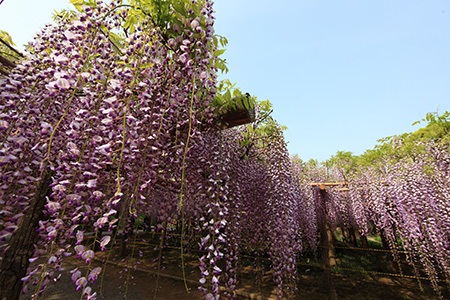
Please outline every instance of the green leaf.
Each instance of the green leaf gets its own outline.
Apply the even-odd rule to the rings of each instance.
[[[247,106],[246,103],[246,97],[244,96],[240,96],[238,99],[238,101],[240,105],[239,105],[240,107],[238,108],[243,109],[247,109],[246,106]]]
[[[227,49],[221,49],[214,51],[213,55],[216,57],[217,57],[223,54],[226,50]]]
[[[75,7],[78,11],[82,11],[82,6],[84,5],[85,1],[83,0],[70,0],[71,4],[75,6]]]
[[[111,40],[116,46],[121,48],[123,45],[123,40],[125,39],[119,35],[113,32],[109,31],[109,36]]]
[[[225,47],[228,43],[228,41],[226,37],[222,36],[220,36],[219,41],[220,41],[220,45],[223,47]]]
[[[223,96],[225,102],[229,102],[231,99],[231,93],[229,89],[228,89]]]
[[[138,18],[134,15],[133,14],[129,14],[123,26],[125,28],[129,29],[130,33],[134,33],[136,29],[136,27],[135,27],[138,22]]]
[[[89,6],[91,7],[95,7],[97,6],[97,2],[94,0],[70,0],[71,4],[74,5],[77,10],[81,12],[82,10],[83,12],[83,5]]]
[[[223,73],[228,73],[229,70],[226,63],[226,60],[219,57],[214,62],[214,66]]]
[[[235,89],[234,91],[233,89],[233,97],[237,97],[235,98],[240,97],[241,97],[242,94],[240,90],[239,89]]]
[[[9,45],[11,46],[15,46],[15,43],[13,42],[11,37],[6,31],[0,30],[0,38]]]
[[[187,11],[186,11],[184,3],[181,1],[173,1],[172,5],[176,12],[177,12],[182,15],[187,15]]]

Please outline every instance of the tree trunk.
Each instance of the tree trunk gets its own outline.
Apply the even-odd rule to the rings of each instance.
[[[362,248],[369,248],[369,244],[368,241],[367,236],[363,235],[361,235],[360,238]]]
[[[392,253],[392,250],[386,237],[383,230],[382,229],[380,235],[382,243],[384,249],[390,251],[385,254],[386,264],[387,262],[387,268],[389,272],[393,272],[394,273],[398,272],[398,267],[394,259],[394,257]]]
[[[349,240],[350,244],[354,247],[355,247],[359,246],[357,244],[357,240],[355,231],[353,227],[349,227],[348,230],[349,236]]]
[[[121,247],[121,257],[124,258],[128,255],[127,247],[127,243],[130,237],[132,237],[132,236],[134,232],[134,227],[135,219],[133,215],[129,215],[129,216],[126,222],[127,222],[125,227],[123,231]]]
[[[33,245],[36,241],[36,232],[39,222],[43,216],[43,210],[46,203],[46,198],[50,193],[51,174],[49,170],[45,170],[38,185],[33,199],[16,231],[11,237],[9,247],[4,255],[0,270],[0,300],[14,300],[19,299],[22,289],[23,283],[21,278],[25,277],[29,265],[29,261],[34,249]]]

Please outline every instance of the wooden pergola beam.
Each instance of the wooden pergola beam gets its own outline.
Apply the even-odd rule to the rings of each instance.
[[[9,73],[1,67],[0,68],[0,74],[4,75],[5,76],[9,75]]]
[[[0,64],[1,64],[7,67],[13,68],[17,65],[16,64],[5,57],[4,57],[0,55]]]
[[[348,182],[313,182],[309,184],[312,186],[317,186],[321,185],[328,186],[333,186],[348,185]]]
[[[225,129],[254,122],[255,120],[255,113],[254,109],[236,109],[225,113],[226,114],[220,115],[219,115],[217,120],[222,128]]]
[[[348,182],[313,182],[309,184],[312,186],[318,186],[321,190],[325,190],[325,188],[331,186],[331,187],[338,186],[348,186]]]

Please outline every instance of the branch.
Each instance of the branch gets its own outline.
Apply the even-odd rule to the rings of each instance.
[[[174,49],[169,45],[167,37],[164,35],[160,27],[155,20],[151,14],[144,11],[141,7],[137,7],[136,9],[139,9],[145,16],[149,17],[150,20],[153,25],[157,31],[160,37],[163,41],[163,45],[168,49],[175,52],[175,49]]]
[[[261,123],[272,114],[273,110],[272,108],[271,110],[264,115],[259,118],[258,117],[257,124]]]
[[[0,42],[3,44],[12,51],[19,55],[19,56],[23,58],[24,56],[23,54],[7,43],[1,38],[0,37]],[[1,5],[1,1],[0,3]]]
[[[116,45],[116,44],[112,39],[109,34],[108,34],[101,28],[100,27],[100,31],[106,36],[113,47],[114,48],[121,54],[123,55],[123,52],[122,52],[120,47]]]

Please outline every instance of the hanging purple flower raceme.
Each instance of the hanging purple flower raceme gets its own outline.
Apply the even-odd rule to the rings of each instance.
[[[446,151],[434,144],[427,144],[425,152],[416,154],[414,158],[406,157],[393,164],[385,164],[383,172],[369,169],[350,185],[353,210],[353,214],[362,234],[366,234],[372,223],[377,230],[381,232],[386,240],[397,262],[400,256],[398,252],[400,245],[406,252],[406,257],[417,277],[419,265],[425,270],[437,294],[441,295],[440,279],[449,280],[449,260],[450,246],[448,242],[450,220],[448,206],[449,185],[448,168],[449,155]],[[397,239],[401,239],[401,245],[397,244]]]
[[[291,163],[282,134],[279,132],[272,142],[272,147],[267,149],[266,160],[268,167],[268,179],[269,191],[267,195],[267,207],[268,225],[270,247],[269,252],[273,263],[274,275],[274,280],[278,287],[278,297],[281,298],[284,292],[291,293],[295,292],[296,286],[296,254],[299,249],[299,242],[297,233],[296,206],[299,202],[299,195],[294,187],[297,185],[291,172]]]
[[[159,29],[144,21],[117,44],[111,39],[111,33],[120,28],[130,9],[115,2],[105,4],[98,1],[95,7],[86,7],[71,20],[61,20],[57,26],[47,26],[34,42],[29,57],[7,79],[2,79],[0,132],[3,144],[0,153],[2,214],[9,217],[2,228],[0,238],[13,232],[34,193],[34,186],[41,180],[40,174],[48,168],[52,173],[51,191],[44,209],[46,217],[39,224],[39,248],[50,257],[45,268],[58,271],[65,256],[76,255],[90,267],[86,275],[74,269],[72,277],[75,287],[89,298],[96,298],[90,286],[103,270],[89,266],[96,256],[95,245],[105,250],[116,242],[115,235],[102,235],[102,231],[131,232],[133,218],[141,214],[156,216],[159,224],[182,220],[188,229],[194,228],[204,234],[199,243],[206,254],[200,259],[200,286],[211,285],[205,292],[208,298],[219,298],[219,285],[224,284],[230,298],[237,283],[238,254],[241,248],[260,247],[259,251],[269,251],[273,263],[280,296],[295,289],[295,255],[304,248],[301,239],[306,235],[311,243],[314,227],[311,222],[299,232],[304,215],[310,220],[314,214],[303,200],[297,180],[292,174],[291,166],[281,132],[271,146],[259,152],[262,156],[244,160],[240,157],[239,131],[231,130],[222,134],[213,126],[214,116],[210,104],[215,94],[216,78],[214,63],[213,14],[212,1],[204,1],[200,17],[190,13],[180,21],[182,28],[166,40]],[[31,283],[39,277],[44,266],[38,266],[23,280]],[[57,278],[57,272],[50,272],[37,291],[42,292],[52,277]],[[94,241],[87,241],[88,232],[93,232]],[[224,259],[226,268],[222,270],[218,263]]]
[[[298,229],[300,232],[304,252],[305,251],[317,252],[318,243],[318,230],[316,206],[316,199],[315,190],[311,186],[312,179],[308,175],[314,176],[309,174],[309,170],[306,170],[300,166],[295,162],[293,162],[293,175],[297,183],[298,181],[298,191],[300,203],[297,205],[298,213]]]
[[[424,267],[436,291],[439,291],[438,278],[448,278],[449,245],[447,237],[448,237],[448,213],[446,211],[444,203],[448,203],[445,195],[448,195],[448,181],[438,166],[438,162],[426,152],[418,155],[413,162],[404,162],[399,166],[397,176],[401,179],[394,191],[400,211],[398,217],[401,224],[399,226],[400,235],[407,245],[408,250],[413,252]]]
[[[53,172],[52,192],[45,208],[48,219],[40,223],[41,246],[51,253],[62,253],[48,263],[54,263],[65,253],[70,254],[72,237],[80,247],[84,240],[84,229],[97,231],[105,228],[112,229],[119,224],[115,219],[127,212],[149,211],[155,183],[161,182],[179,189],[180,161],[174,158],[185,155],[189,148],[185,146],[189,135],[191,148],[200,134],[197,129],[200,122],[211,123],[212,111],[206,107],[214,94],[215,74],[210,68],[212,45],[212,10],[210,1],[205,7],[205,17],[208,21],[205,32],[194,19],[179,38],[181,44],[189,48],[179,47],[170,53],[165,43],[156,32],[141,26],[123,42],[118,50],[108,36],[109,31],[122,24],[121,16],[127,12],[116,10],[113,4],[106,5],[98,1],[96,7],[87,7],[72,20],[63,20],[56,26],[47,26],[34,42],[28,59],[3,81],[1,106],[2,116],[1,128],[2,146],[1,153],[2,199],[8,199],[2,206],[2,211],[10,220],[1,229],[3,237],[14,230],[33,193],[33,187],[39,179],[40,166],[48,166]],[[74,249],[88,264],[95,258],[92,244]],[[101,249],[105,248],[112,239],[107,235],[101,239]],[[83,280],[76,278],[77,287],[89,290]],[[173,197],[167,197],[168,202],[173,206]],[[174,170],[173,177],[165,176]],[[98,276],[90,276],[93,281]]]

